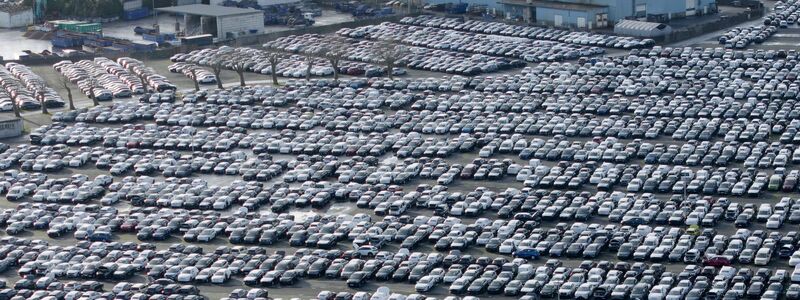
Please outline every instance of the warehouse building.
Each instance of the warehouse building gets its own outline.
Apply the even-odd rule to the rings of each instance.
[[[233,39],[242,36],[257,34],[262,33],[263,29],[263,11],[252,9],[246,9],[213,5],[194,4],[181,6],[158,8],[159,12],[179,14],[184,16],[184,22],[187,32],[192,32],[198,34],[210,34],[219,39]]]
[[[717,12],[716,0],[576,0],[498,0],[507,18],[548,26],[591,29],[596,28],[611,27],[620,20],[631,19],[652,22],[666,22],[670,20],[689,16],[710,14]]]
[[[34,23],[33,8],[14,3],[7,3],[5,4],[0,4],[0,28],[12,28],[23,27],[31,25]]]

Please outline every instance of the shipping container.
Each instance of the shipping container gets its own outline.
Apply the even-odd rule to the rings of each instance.
[[[54,36],[51,40],[51,44],[56,47],[63,48],[69,48],[83,46],[84,42],[83,38],[75,36]]]
[[[126,11],[124,11],[123,15],[123,19],[128,20],[137,20],[145,18],[151,15],[151,14],[150,10],[146,7],[142,7],[137,9]]]
[[[69,31],[81,33],[85,33],[100,32],[102,29],[102,25],[99,23],[85,23],[81,24],[73,23],[69,23],[65,24],[60,24],[59,29],[67,30]]]
[[[158,43],[164,43],[165,41],[164,36],[160,34],[153,34],[143,33],[142,36],[143,39],[147,41],[150,41]]]

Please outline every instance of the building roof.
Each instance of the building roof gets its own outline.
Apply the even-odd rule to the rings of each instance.
[[[622,20],[616,24],[615,28],[620,28],[640,30],[663,30],[669,27],[668,25],[660,23],[648,22],[639,21],[635,20]]]
[[[193,4],[191,5],[175,6],[173,7],[157,8],[156,11],[162,12],[184,14],[212,17],[234,16],[252,14],[262,14],[263,12],[259,10],[220,6],[217,5]]]
[[[21,120],[21,118],[17,117],[13,114],[0,114],[0,123],[4,123],[8,122]]]
[[[643,37],[654,37],[664,35],[670,33],[673,29],[668,25],[660,23],[647,22],[632,20],[622,20],[615,25],[614,30],[615,33],[619,34]]]
[[[499,3],[503,4],[536,7],[576,11],[582,11],[599,9],[604,8],[609,8],[605,5],[594,4],[590,3],[581,3],[567,2],[548,0],[500,0]]]

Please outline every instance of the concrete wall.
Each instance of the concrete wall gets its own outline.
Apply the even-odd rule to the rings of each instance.
[[[23,123],[21,119],[15,119],[11,120],[0,121],[0,139],[16,137],[22,135],[23,127]]]
[[[33,24],[33,13],[32,9],[26,10],[10,14],[6,12],[0,12],[0,28],[10,28],[23,27],[28,26]]]
[[[232,33],[236,37],[242,35],[250,35],[252,30],[257,30],[257,34],[263,32],[263,16],[259,11],[259,13],[243,15],[221,17],[217,18],[217,23],[218,37],[223,38],[228,38],[228,33]]]

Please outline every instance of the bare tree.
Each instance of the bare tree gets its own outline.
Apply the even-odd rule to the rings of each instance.
[[[40,88],[35,91],[35,98],[39,101],[41,108],[42,114],[49,114],[46,103],[45,91],[44,90]]]
[[[128,66],[128,70],[131,74],[135,76],[140,80],[145,93],[147,93],[149,89],[147,81],[144,72],[139,73],[135,72],[135,64],[129,64]]]
[[[339,76],[339,67],[341,62],[344,58],[346,49],[344,45],[338,44],[340,45],[334,45],[324,46],[320,52],[325,59],[326,59],[333,69],[334,75],[334,81],[338,82]]]
[[[305,56],[306,66],[306,80],[310,81],[315,60],[316,51],[308,51],[310,52],[306,52]]]
[[[94,106],[99,106],[100,104],[95,94],[95,90],[97,86],[97,80],[93,77],[89,79],[89,96],[92,101]]]
[[[274,85],[279,85],[278,79],[277,76],[277,66],[281,58],[280,54],[275,52],[270,52],[267,57],[270,64],[271,70],[271,75],[273,82]]]
[[[245,78],[246,67],[246,63],[247,62],[239,60],[241,61],[235,61],[231,66],[232,70],[238,74],[240,81],[240,86],[244,87],[245,85],[246,87]]]
[[[188,67],[192,68],[191,69],[190,71],[191,77],[192,80],[195,88],[195,91],[200,91],[200,88],[197,75],[197,66],[195,65],[189,65]]]
[[[223,89],[223,83],[221,78],[221,74],[224,67],[224,57],[217,55],[211,60],[210,64],[209,64],[212,70],[212,71],[216,78],[217,84],[218,89]]]
[[[403,58],[411,53],[408,47],[399,44],[392,41],[383,42],[375,43],[373,47],[376,59],[385,66],[387,75],[389,79],[393,79],[393,73],[394,67],[399,65],[403,62]]]
[[[19,118],[21,118],[21,115],[20,108],[16,99],[15,98],[12,102],[12,108],[15,116]]]
[[[72,110],[76,110],[73,97],[71,90],[70,83],[67,77],[63,76],[60,79],[60,83],[67,93],[67,96],[69,104],[69,109]]]

